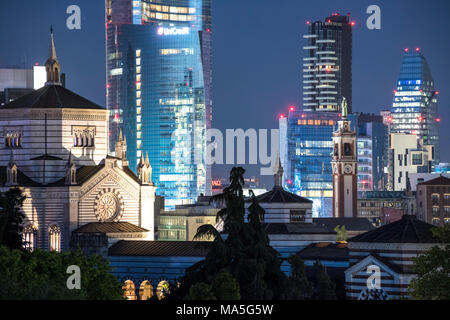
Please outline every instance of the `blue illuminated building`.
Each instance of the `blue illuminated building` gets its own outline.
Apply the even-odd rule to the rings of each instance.
[[[335,112],[296,111],[291,107],[287,116],[281,115],[279,120],[280,134],[280,150],[282,165],[284,169],[283,184],[284,188],[295,194],[305,197],[313,201],[313,217],[332,217],[332,195],[333,197],[331,162],[331,155],[333,147],[331,138],[333,130],[341,115]]]
[[[210,167],[206,165],[205,157],[206,149],[206,130],[211,127],[211,110],[212,104],[211,83],[212,79],[211,60],[211,0],[113,0],[106,3],[106,60],[107,106],[110,111],[110,149],[122,129],[127,144],[130,167],[135,169],[141,158],[148,155],[152,170],[152,181],[156,184],[158,195],[165,197],[166,210],[172,209],[178,204],[193,204],[201,193],[209,195],[211,186]]]
[[[438,126],[440,119],[438,115],[437,98],[438,93],[435,89],[433,80],[430,69],[426,60],[418,48],[411,50],[406,48],[404,53],[396,88],[394,91],[394,97],[391,112],[392,121],[390,127],[391,133],[408,133],[418,135],[423,141],[423,145],[434,145],[434,164],[438,164],[440,159],[439,154],[439,141]]]

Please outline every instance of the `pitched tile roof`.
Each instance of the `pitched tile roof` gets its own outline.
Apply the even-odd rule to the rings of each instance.
[[[287,191],[280,187],[275,186],[272,190],[257,196],[258,202],[263,203],[312,203],[312,200],[302,197]],[[250,199],[246,201],[251,201]]]
[[[419,185],[450,185],[450,179],[444,176],[440,175],[439,177],[423,182],[417,184]]]
[[[313,222],[319,225],[323,225],[328,227],[333,230],[334,230],[336,226],[342,226],[344,225],[347,231],[369,231],[375,229],[375,228],[368,218],[313,218]]]
[[[75,233],[125,233],[144,232],[148,232],[148,230],[130,223],[128,222],[91,222],[80,227],[73,231]]]
[[[432,230],[434,226],[419,220],[415,216],[409,215],[403,215],[402,219],[392,223],[380,227],[376,229],[356,236],[349,239],[348,242],[361,242],[384,243],[439,243],[439,240],[432,236]]]
[[[208,251],[207,247],[212,243],[210,242],[186,241],[156,241],[134,240],[120,240],[109,248],[108,253],[109,256],[178,256],[205,257]]]
[[[347,243],[339,243],[322,242],[318,243],[312,243],[296,254],[303,260],[323,260],[344,261],[348,261],[348,248]]]
[[[88,109],[106,109],[101,106],[94,103],[67,89],[60,85],[46,85],[46,86],[27,94],[3,106],[2,108],[54,108],[65,108]]]

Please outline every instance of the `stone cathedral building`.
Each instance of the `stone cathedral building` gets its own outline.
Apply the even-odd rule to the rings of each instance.
[[[24,237],[30,247],[59,251],[68,250],[72,233],[106,234],[110,243],[119,239],[141,239],[154,240],[154,222],[155,186],[151,180],[151,169],[148,159],[141,158],[136,176],[128,166],[126,155],[126,141],[120,136],[115,146],[117,157],[108,156],[108,110],[78,95],[62,86],[60,82],[60,65],[57,59],[52,31],[51,30],[50,53],[46,62],[47,82],[44,87],[19,98],[0,108],[0,191],[3,192],[14,186],[20,187],[26,197],[23,207],[26,218],[24,229]]]

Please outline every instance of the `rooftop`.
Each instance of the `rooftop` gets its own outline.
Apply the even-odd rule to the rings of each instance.
[[[369,231],[375,229],[375,228],[368,218],[313,218],[313,222],[318,225],[322,225],[327,227],[333,230],[338,226],[345,226],[347,231]]]
[[[148,232],[148,230],[130,223],[128,222],[91,222],[80,227],[73,231],[75,233],[129,233],[144,232]]]
[[[60,85],[46,85],[46,86],[27,94],[1,107],[6,109],[25,108],[64,108],[87,109],[99,109],[103,110],[106,109],[84,98]]]
[[[434,226],[419,220],[414,215],[403,215],[401,219],[392,223],[382,226],[376,229],[356,236],[349,239],[348,242],[360,242],[383,243],[439,243],[440,241],[433,236],[431,231],[434,227]]]
[[[156,241],[134,240],[120,240],[109,248],[108,252],[108,256],[174,256],[205,257],[208,251],[209,250],[205,247],[211,244],[210,242],[188,241]]]
[[[348,261],[348,248],[347,243],[339,243],[323,242],[318,243],[312,243],[296,254],[303,260],[331,260]]]
[[[302,197],[292,193],[285,190],[281,187],[275,186],[272,190],[257,196],[256,197],[259,203],[312,203],[312,200]],[[247,200],[250,201],[252,200]]]
[[[420,185],[426,185],[435,186],[446,185],[450,185],[450,179],[444,176],[440,175],[439,177],[423,182],[417,184]]]

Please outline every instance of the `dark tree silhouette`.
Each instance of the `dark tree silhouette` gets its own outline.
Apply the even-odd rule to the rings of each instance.
[[[12,188],[4,193],[0,194],[0,244],[8,247],[11,249],[23,249],[23,238],[22,240],[23,222],[25,216],[22,210],[22,205],[25,198],[19,188]]]

